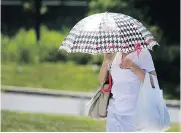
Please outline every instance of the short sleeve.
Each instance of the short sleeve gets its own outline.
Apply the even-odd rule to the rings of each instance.
[[[145,49],[141,49],[143,50],[141,51],[139,57],[140,63],[140,67],[148,72],[154,71],[155,69],[151,54],[150,54],[149,50]]]

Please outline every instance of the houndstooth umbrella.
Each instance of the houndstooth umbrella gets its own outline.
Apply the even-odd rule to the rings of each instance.
[[[78,22],[72,29],[69,34],[65,39],[59,49],[63,49],[67,51],[69,53],[82,52],[80,53],[98,54],[107,53],[122,52],[127,53],[136,50],[138,54],[140,52],[142,48],[147,48],[152,50],[153,45],[158,45],[151,33],[137,20],[127,15],[122,14],[118,13],[114,13],[104,12],[106,13],[101,13],[92,15],[85,18]]]

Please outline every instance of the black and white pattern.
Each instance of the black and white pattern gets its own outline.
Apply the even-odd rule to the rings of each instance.
[[[107,53],[122,52],[126,53],[128,52],[135,51],[137,47],[135,46],[139,43],[141,48],[145,48],[152,49],[153,46],[158,44],[154,39],[154,38],[150,32],[137,20],[127,15],[117,13],[113,13],[105,12],[106,13],[95,14],[87,17],[78,22],[72,29],[69,34],[66,38],[61,45],[59,49],[63,49],[70,53],[80,52],[83,53],[98,54]]]

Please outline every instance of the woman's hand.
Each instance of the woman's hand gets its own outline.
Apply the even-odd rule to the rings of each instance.
[[[103,61],[101,69],[99,75],[99,80],[101,84],[104,83],[105,79],[107,75],[108,70],[107,72],[108,68],[108,64],[111,62],[113,55],[112,53],[106,53],[108,54],[104,54],[104,61]]]
[[[123,59],[123,60],[120,65],[120,68],[125,69],[130,69],[142,80],[140,81],[144,81],[145,75],[145,71],[138,66],[130,59]]]
[[[111,60],[113,55],[111,54],[113,53],[108,53],[104,54],[104,61],[110,61]]]
[[[134,62],[130,59],[126,59],[122,60],[122,61],[120,65],[120,68],[125,69],[131,69],[134,64]]]

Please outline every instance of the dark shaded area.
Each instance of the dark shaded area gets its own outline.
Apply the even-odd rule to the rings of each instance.
[[[42,18],[41,20],[41,14],[40,10],[42,5],[42,0],[36,0],[34,1],[35,7],[35,30],[37,34],[36,35],[37,41],[41,40],[40,39],[40,27]]]
[[[34,2],[36,9],[35,11],[29,10],[25,10],[23,6],[24,5],[2,5],[1,8],[2,28],[1,30],[3,34],[6,34],[11,36],[15,34],[21,28],[29,29],[36,26],[36,30],[38,28],[39,22],[36,21],[36,19],[46,25],[48,28],[56,30],[61,30],[63,27],[68,26],[66,27],[71,27],[81,19],[84,17],[87,11],[88,7],[84,6],[47,6],[47,10],[48,10],[45,14],[41,14],[41,16],[37,14],[36,13],[36,12],[39,13],[38,10],[40,2],[41,1],[37,0],[35,4]]]
[[[167,43],[173,43],[170,45],[177,43],[177,45],[179,45],[180,39],[180,1],[178,0],[171,1],[167,0],[136,0],[135,2],[135,6],[140,9],[146,11],[144,10],[146,7],[147,11],[145,17],[149,16],[151,19],[149,23],[152,24],[157,24],[163,31],[164,35],[167,39]],[[144,12],[143,13],[144,15]]]

